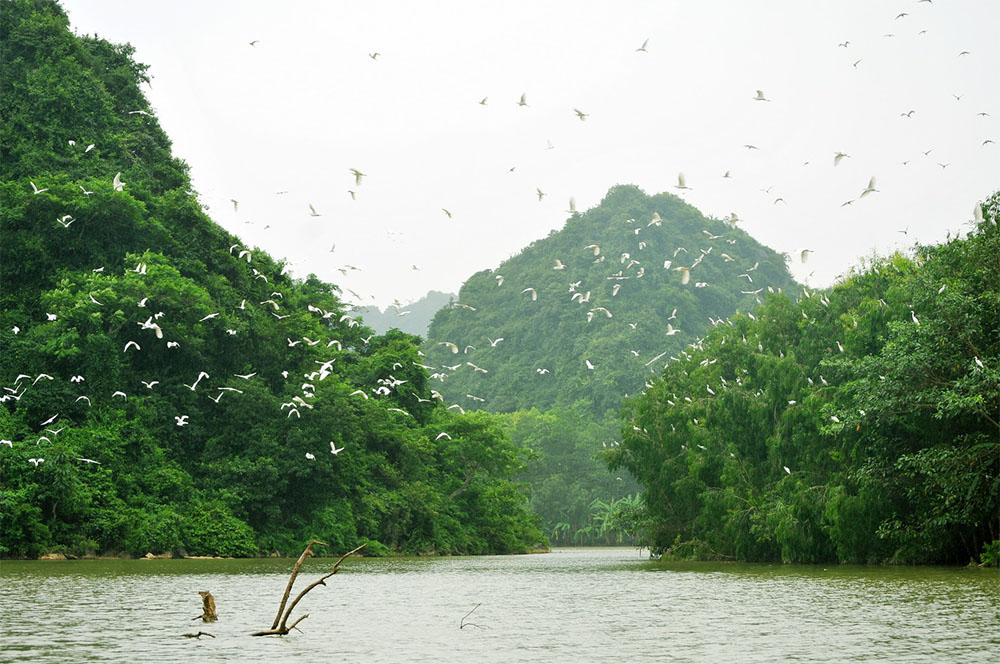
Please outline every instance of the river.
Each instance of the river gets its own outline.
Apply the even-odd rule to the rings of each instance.
[[[1000,573],[996,570],[951,568],[782,566],[657,562],[626,548],[558,549],[549,554],[488,557],[352,559],[300,603],[294,615],[309,613],[298,630],[285,637],[250,637],[249,632],[269,628],[294,561],[286,559],[240,560],[149,560],[3,561],[0,565],[0,659],[4,662],[462,662],[474,664],[524,662],[998,662],[1000,650]],[[200,589],[215,595],[220,621],[207,625],[191,618],[201,613]],[[310,559],[295,585],[300,589],[330,568],[333,559]],[[184,639],[184,632],[210,631],[216,638]]]

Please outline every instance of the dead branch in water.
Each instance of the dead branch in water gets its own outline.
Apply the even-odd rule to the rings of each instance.
[[[304,560],[312,553],[313,544],[327,545],[314,539],[308,544],[296,563],[294,567],[280,603],[278,613],[270,629],[256,632],[250,635],[254,636],[277,635],[286,635],[310,614],[305,614],[296,619],[291,625],[286,624],[291,613],[295,607],[308,592],[320,585],[325,585],[326,579],[339,572],[341,563],[349,556],[361,550],[366,544],[361,545],[341,556],[335,564],[331,572],[324,575],[301,591],[285,609],[290,593]]]

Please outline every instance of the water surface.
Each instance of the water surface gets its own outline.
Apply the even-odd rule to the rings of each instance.
[[[0,660],[7,662],[472,662],[476,664],[522,662],[997,662],[1000,649],[1000,572],[954,568],[815,567],[654,562],[628,548],[560,549],[541,555],[439,558],[353,559],[300,603],[293,615],[310,614],[297,631],[285,637],[249,637],[250,632],[270,627],[294,560],[6,561],[0,564]],[[193,619],[201,613],[200,589],[213,592],[221,621],[207,626]],[[330,569],[334,559],[312,559],[304,565],[296,591]],[[184,632],[211,631],[217,638],[186,639]]]

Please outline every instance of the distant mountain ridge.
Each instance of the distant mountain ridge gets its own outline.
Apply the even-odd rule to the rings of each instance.
[[[423,350],[443,396],[460,406],[497,412],[583,406],[597,415],[618,407],[625,396],[640,392],[651,373],[658,374],[666,361],[715,324],[734,313],[756,307],[760,293],[796,285],[785,264],[787,258],[753,239],[732,220],[711,219],[669,192],[650,196],[631,184],[612,187],[598,206],[570,217],[563,228],[535,242],[493,270],[478,271],[463,284],[457,301],[437,312],[431,324]]]
[[[384,334],[391,329],[398,329],[404,332],[425,338],[432,319],[436,312],[458,296],[454,294],[431,290],[424,296],[412,303],[405,305],[397,304],[389,305],[383,310],[373,306],[361,308],[358,312],[363,319],[364,323],[380,334]]]

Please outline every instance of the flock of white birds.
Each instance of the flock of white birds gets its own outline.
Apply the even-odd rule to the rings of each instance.
[[[613,7],[554,1],[541,7],[514,0],[501,9],[450,1],[417,7],[391,0],[377,7],[304,2],[293,19],[267,4],[248,0],[236,11],[198,7],[198,23],[160,16],[153,26],[140,11],[114,11],[104,2],[64,1],[74,25],[115,40],[130,40],[155,78],[148,94],[179,155],[191,163],[194,184],[218,222],[251,244],[290,260],[292,273],[335,281],[358,305],[413,300],[429,290],[454,291],[463,278],[497,262],[561,225],[571,196],[586,209],[616,183],[636,184],[648,192],[675,191],[711,217],[738,211],[743,227],[764,244],[790,254],[798,247],[817,249],[807,266],[792,265],[796,279],[823,286],[867,252],[940,240],[992,186],[985,172],[1000,165],[994,143],[997,93],[986,71],[996,51],[986,28],[998,8],[952,2],[846,0],[831,7],[779,0],[761,7],[721,0],[707,3],[633,2]]]
[[[221,223],[254,234],[265,247],[275,253],[271,247],[284,247],[278,239],[297,241],[300,245],[313,244],[317,236],[316,230],[311,228],[300,235],[290,232],[284,221],[272,224],[256,221],[263,215],[277,220],[300,216],[307,222],[316,223],[328,214],[321,203],[302,190],[310,185],[317,186],[314,178],[305,176],[295,185],[303,185],[294,193],[302,201],[300,209],[294,202],[284,209],[264,202],[258,186],[251,196],[254,206],[241,205],[242,194],[229,193],[224,199],[212,193],[217,200],[228,200],[232,207],[233,217],[217,219]],[[359,169],[359,164],[344,164],[341,171],[344,175],[343,198],[348,206],[356,202],[360,204],[372,182],[378,182],[381,176],[378,169],[369,168]],[[301,417],[303,411],[311,409],[310,399],[315,397],[314,381],[321,381],[330,374],[333,359],[306,375],[299,394],[281,407],[287,411],[286,417]],[[716,245],[709,244],[707,248],[698,248],[699,254],[692,257],[690,264],[682,264],[677,255],[685,248],[677,248],[672,257],[664,261],[662,269],[676,271],[681,284],[688,285],[695,271],[695,288],[708,286],[706,282],[698,280],[696,270],[700,262],[710,255]],[[242,390],[227,383],[233,378],[240,380],[251,380],[254,374],[235,376],[211,383],[212,377],[203,372],[192,378],[192,383],[186,386],[193,391],[216,391],[210,398],[217,402],[228,393],[239,394]],[[179,341],[168,339],[169,321],[162,320],[162,312],[147,316],[138,316],[134,322],[152,335],[150,343],[165,343],[168,348],[178,348]],[[487,95],[468,99],[467,103],[472,106],[486,107],[498,104],[509,104],[509,113],[532,113],[534,109],[528,91],[504,100],[496,100]],[[982,122],[983,134],[979,148],[983,150],[996,149],[993,139],[985,134],[992,125],[990,112],[985,109],[961,110],[958,116],[963,123]],[[751,83],[742,95],[734,92],[734,97],[742,97],[744,103],[773,109],[782,103],[782,96],[767,92]],[[11,385],[5,386],[2,401],[17,400],[29,389],[41,380],[55,380],[51,375],[41,373],[36,376],[19,375]],[[869,173],[856,183],[857,195],[841,202],[840,207],[851,206],[879,192],[877,174]],[[595,111],[581,103],[567,102],[565,108],[565,122],[574,122],[585,128],[596,120]],[[656,47],[656,40],[639,38],[629,45],[619,44],[619,50],[628,51],[634,58],[646,58]],[[844,160],[852,159],[852,146],[843,146],[832,150],[825,155],[816,155],[815,159],[837,169]],[[440,222],[457,223],[474,216],[471,212],[460,216],[450,202],[441,199],[434,208],[439,209]],[[624,254],[609,260],[618,259],[623,266],[621,278],[641,278],[646,266]],[[703,185],[705,174],[691,180],[682,172],[676,174],[675,191],[684,196]],[[910,12],[902,11],[893,17],[886,17],[886,23],[903,28],[919,36],[926,35],[928,29],[909,26]],[[455,236],[448,241],[449,251],[455,251],[465,243],[489,244],[489,232],[481,238],[464,238],[456,231],[450,231]],[[370,391],[376,396],[386,394],[402,383],[392,378],[388,383],[357,391],[353,394],[368,399]],[[340,349],[341,343],[338,339],[320,340],[288,338],[288,346],[294,346],[303,343],[310,345],[325,344],[328,349],[334,346]],[[271,313],[279,318],[283,317],[281,303],[282,293],[275,291],[270,299],[255,305],[272,308]],[[411,228],[406,231],[386,231],[385,236],[390,245],[408,242],[414,234]],[[242,48],[253,50],[255,57],[268,48],[268,39],[246,39]],[[906,107],[898,112],[898,122],[913,122],[919,120],[922,109]],[[745,266],[744,276],[750,287],[744,293],[756,295],[767,286],[754,283],[752,272],[755,266]],[[613,318],[613,312],[604,307],[593,307],[584,311],[588,322],[597,317]],[[543,203],[547,194],[540,186],[532,185],[530,189],[525,186],[524,197]],[[352,275],[362,270],[352,265],[344,264],[337,268],[340,274],[339,282],[350,283]],[[636,224],[637,252],[644,248],[638,238],[640,226],[660,225],[663,221],[656,216],[648,220],[631,220]],[[581,305],[588,304],[590,294],[577,289],[578,283],[569,288],[570,297]],[[391,56],[383,55],[381,51],[367,52],[371,67],[382,67]],[[922,146],[912,148],[920,155],[915,158],[934,160],[938,158],[934,146]],[[759,189],[767,198],[773,197],[772,206],[785,205],[785,195],[774,196],[772,185]],[[803,247],[794,251],[801,265],[806,263],[812,253],[823,250]],[[737,179],[735,172],[722,166],[713,178],[727,182]],[[266,195],[272,199],[285,200],[289,191],[283,183]],[[868,64],[866,55],[861,55],[844,63],[852,70],[857,70]],[[607,260],[597,245],[582,246],[580,251],[592,251],[595,261]],[[856,47],[849,38],[831,47],[852,54]],[[116,191],[124,191],[127,186],[118,173],[111,179],[110,187]],[[537,301],[538,293],[534,286],[526,283],[520,293],[524,296]],[[420,365],[441,380],[446,376],[445,370],[453,367],[435,367]],[[497,165],[492,169],[510,176],[517,171],[518,165]],[[749,154],[762,152],[766,148],[755,143],[744,143],[741,148]],[[347,292],[359,303],[375,298],[373,295],[363,295],[349,288]],[[664,320],[664,335],[672,335],[681,331],[668,320]],[[239,255],[250,267],[252,260],[252,250],[240,247]],[[965,49],[955,53],[953,57],[962,60],[975,58],[975,54]],[[56,426],[60,417],[57,412],[44,422],[39,423],[40,427]],[[123,353],[143,351],[139,343],[129,342],[123,349]],[[899,167],[908,167],[912,158],[909,153],[896,160]],[[68,227],[74,220],[69,214],[56,219],[62,227]],[[144,300],[136,303],[137,313],[148,307],[155,307],[155,303]],[[309,310],[321,317],[328,317],[333,314],[311,305]],[[952,161],[932,161],[943,171],[954,165]],[[129,396],[122,390],[116,390],[109,398],[126,400]],[[155,390],[157,383],[155,378],[142,383],[146,390]],[[176,427],[188,425],[188,415],[176,417]],[[365,248],[372,254],[385,251],[384,245],[375,248],[369,245]],[[352,325],[359,324],[348,313],[340,321]],[[407,270],[422,269],[411,260],[405,260]],[[374,195],[393,196],[392,192],[379,187]],[[40,194],[47,190],[31,182],[33,193]],[[322,188],[320,196],[327,197],[331,185],[327,182]],[[576,212],[576,200],[569,197],[569,212]],[[955,97],[955,104],[961,104],[963,95],[941,92]],[[594,369],[596,365],[588,358],[582,358],[588,369]],[[557,147],[546,138],[544,150],[553,150]],[[266,275],[251,267],[255,278],[266,279]],[[90,395],[80,394],[76,400],[90,403]],[[912,5],[932,5],[931,0],[916,0]],[[75,383],[85,383],[85,376],[75,376],[70,379]],[[890,40],[896,37],[895,30],[885,33],[883,39]],[[722,238],[706,229],[706,235],[712,241]],[[336,455],[343,451],[331,442],[331,454]],[[36,466],[44,462],[44,458],[33,458],[28,461]],[[44,432],[56,436],[62,429],[49,428]],[[933,15],[924,13],[921,17],[933,25]],[[496,347],[503,339],[488,339],[491,347]],[[466,363],[473,371],[488,371],[471,363]],[[41,434],[36,444],[40,445],[49,440],[47,436]],[[94,307],[103,306],[90,294],[89,299]],[[479,164],[469,164],[469,170],[480,172]],[[727,219],[734,225],[739,218],[732,213]],[[566,267],[558,260],[552,269],[560,270]],[[617,295],[621,283],[614,283],[612,295]],[[96,464],[100,461],[81,458],[81,463]],[[503,195],[511,189],[505,185],[497,189]],[[549,371],[544,367],[537,367],[536,372],[543,375]],[[716,252],[720,260],[726,260],[725,251]],[[148,115],[147,111],[135,110],[129,114]],[[311,461],[316,459],[314,454],[308,452],[305,457]],[[343,215],[344,205],[338,204],[338,215]],[[54,320],[59,313],[50,313],[47,320]],[[453,353],[458,353],[457,345],[448,345]],[[550,128],[553,133],[564,134],[562,129]],[[431,398],[442,398],[438,392],[432,391]],[[397,203],[404,207],[409,204],[404,198]],[[331,116],[335,118],[338,108],[330,109]],[[786,147],[773,146],[786,152],[793,152]],[[503,278],[498,274],[497,285],[502,286]],[[454,404],[448,408],[463,410],[460,405]],[[477,396],[467,395],[474,401],[482,401]],[[329,252],[336,252],[338,247],[334,243]],[[307,260],[302,267],[309,270],[310,266]],[[919,324],[917,317],[913,314],[913,324]],[[429,132],[437,136],[439,127]],[[135,268],[136,273],[145,268],[141,265]],[[801,167],[810,167],[810,161],[806,161]],[[84,196],[93,193],[82,188]],[[4,440],[0,442],[10,446],[12,441]],[[234,245],[229,251],[235,252],[239,245]],[[88,144],[86,151],[93,149],[94,144]],[[276,236],[269,236],[263,231],[271,231]],[[900,102],[885,99],[886,104]],[[449,172],[462,169],[451,166]],[[77,139],[67,139],[74,146]],[[785,97],[794,93],[786,89]],[[200,166],[194,162],[195,174]],[[504,232],[494,228],[490,233]],[[400,107],[397,112],[404,113],[405,109]],[[347,127],[338,130],[351,132]],[[907,228],[898,231],[905,235]],[[17,326],[13,331],[17,333],[21,330]],[[235,330],[226,330],[230,334],[235,334]],[[438,438],[448,435],[443,431]],[[662,357],[657,355],[650,363]],[[205,317],[210,320],[216,313]],[[619,118],[626,123],[629,118]],[[96,265],[95,270],[104,269]],[[245,301],[241,308],[249,305]],[[250,231],[252,226],[259,230]],[[541,175],[536,169],[534,175]],[[433,191],[441,191],[435,186]],[[634,269],[631,274],[624,274]]]

